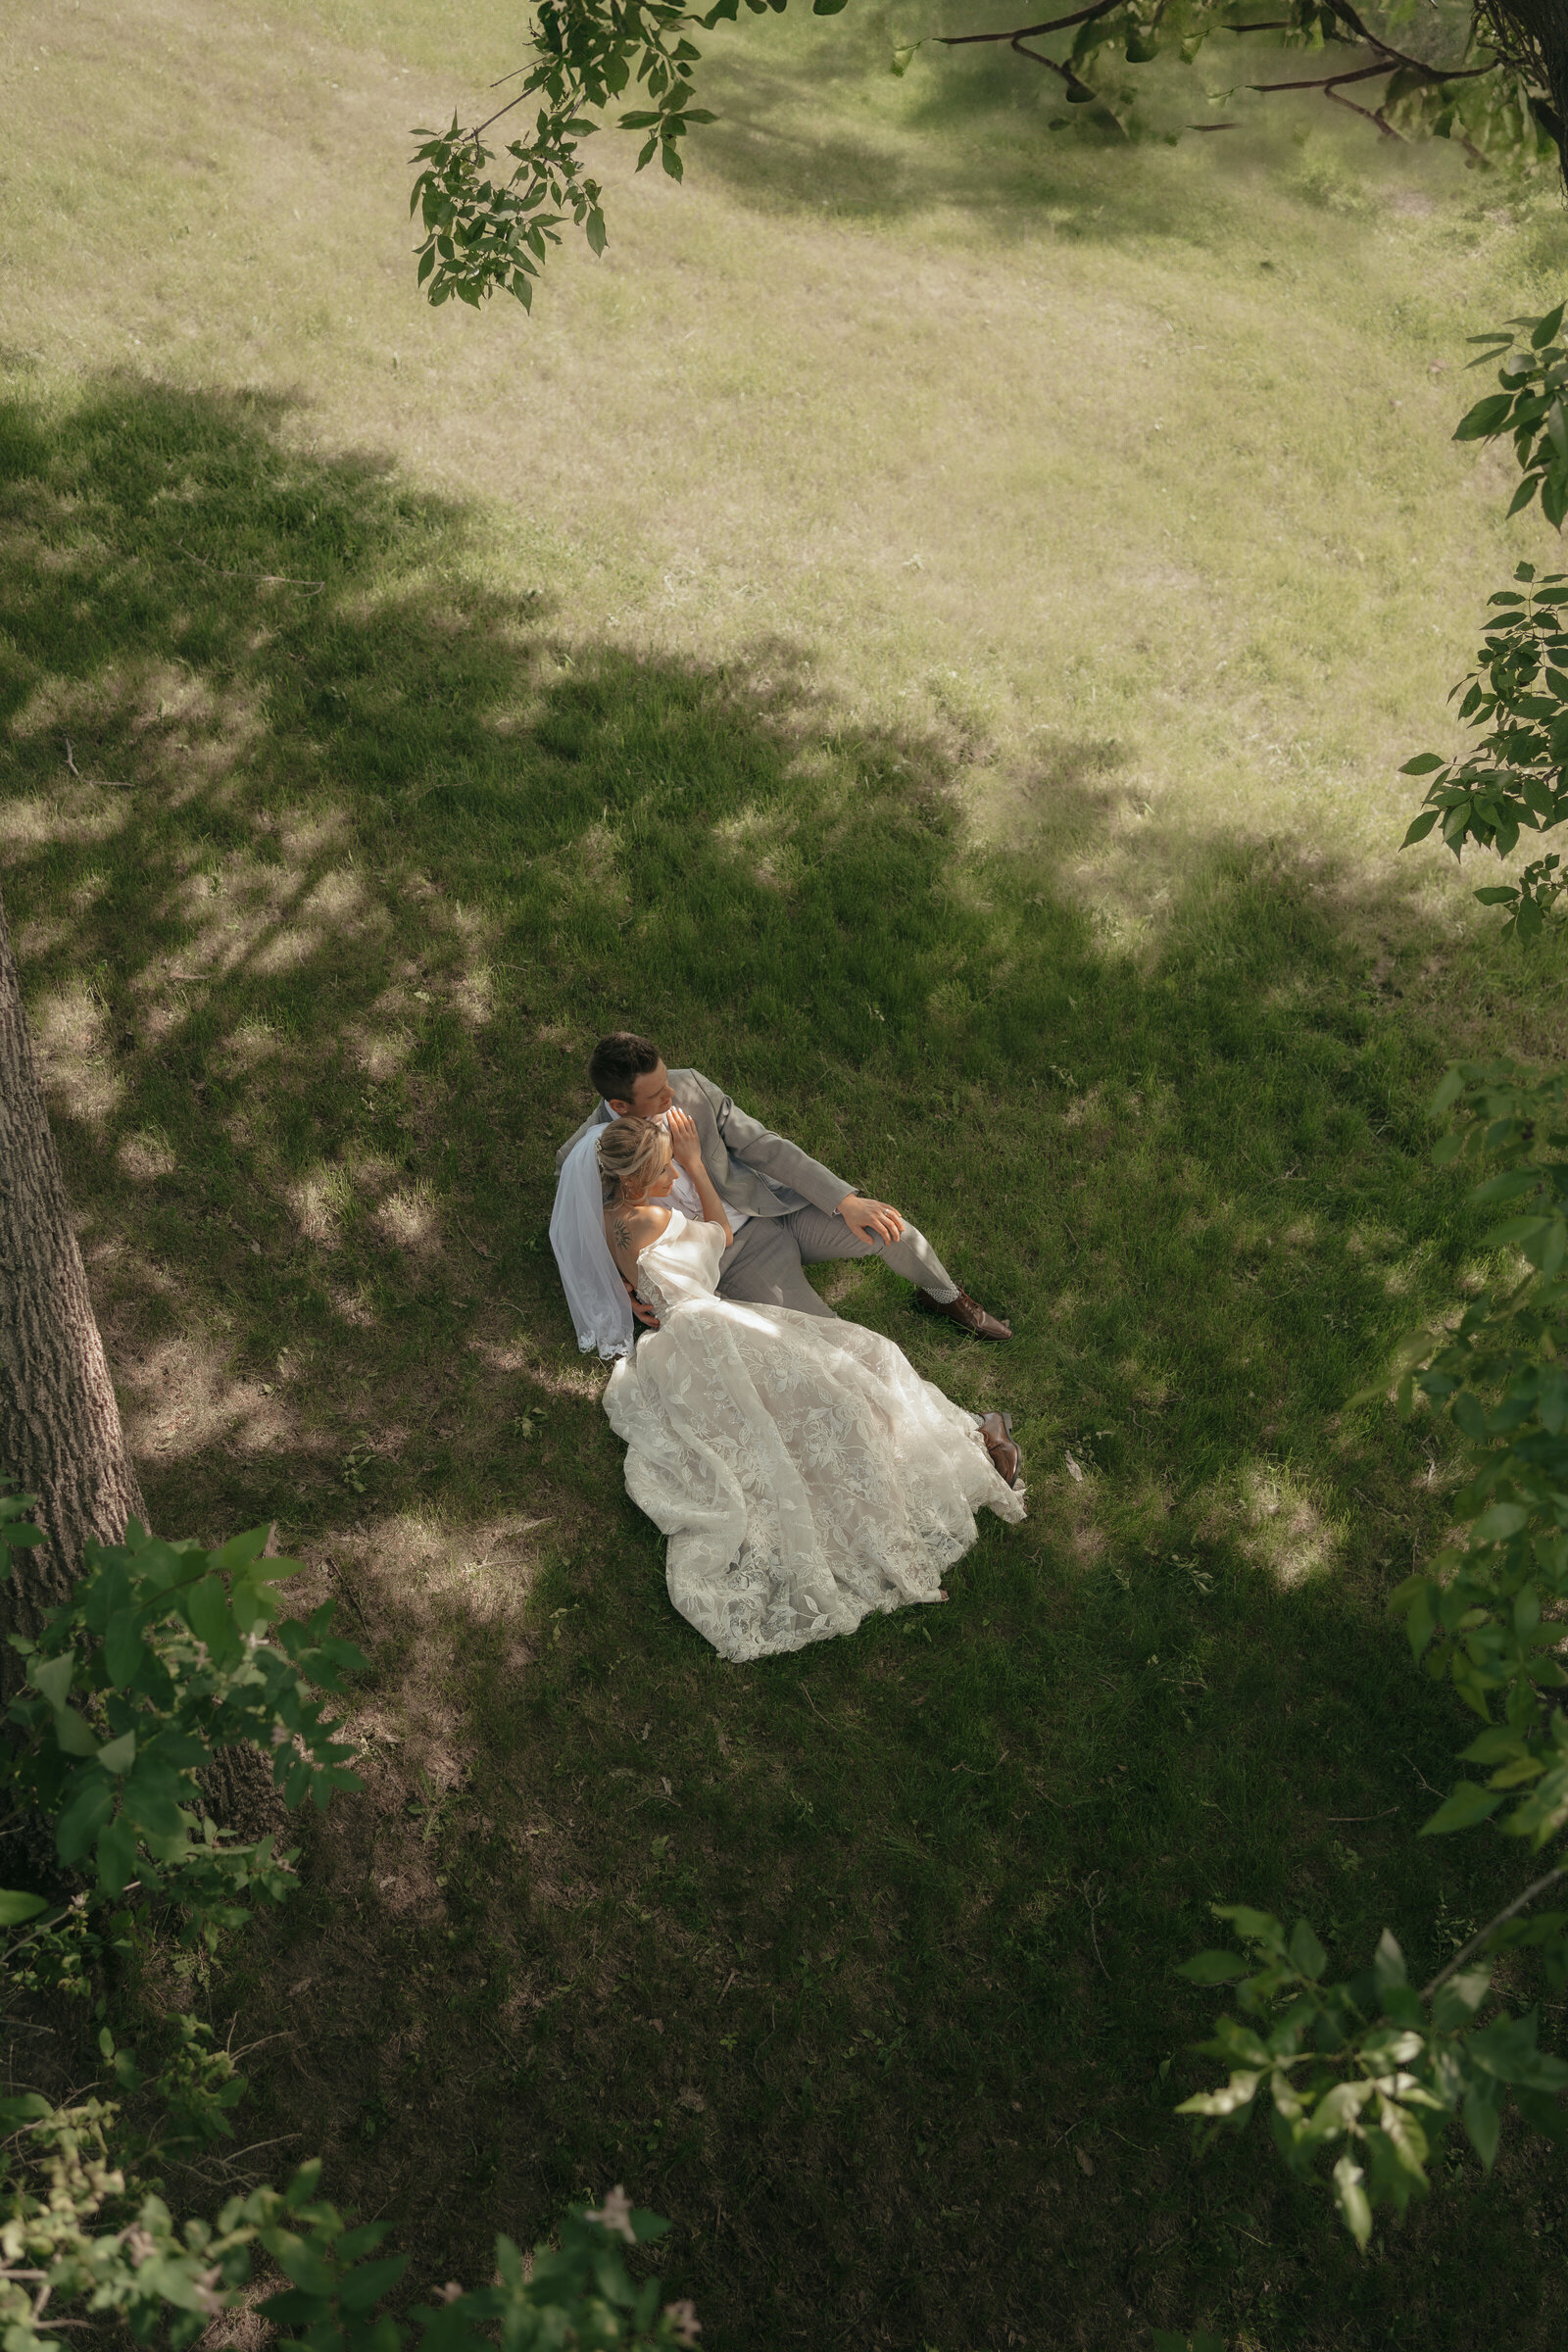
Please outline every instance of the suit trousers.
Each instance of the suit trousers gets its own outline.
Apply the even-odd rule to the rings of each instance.
[[[717,1293],[723,1298],[787,1308],[834,1320],[834,1312],[804,1278],[803,1264],[878,1255],[897,1275],[947,1302],[959,1291],[923,1235],[906,1222],[898,1243],[863,1240],[836,1213],[806,1205],[782,1217],[752,1216],[720,1259]]]

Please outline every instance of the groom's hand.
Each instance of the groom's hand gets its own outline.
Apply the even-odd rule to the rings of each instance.
[[[905,1221],[897,1210],[888,1204],[860,1195],[849,1195],[839,1203],[837,1212],[858,1237],[867,1242],[889,1244],[899,1241],[905,1229]]]
[[[661,1326],[657,1314],[640,1300],[633,1286],[622,1277],[634,1318],[649,1329],[657,1331]]]

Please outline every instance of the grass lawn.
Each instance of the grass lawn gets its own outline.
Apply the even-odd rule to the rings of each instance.
[[[693,154],[687,189],[618,184],[607,263],[553,266],[535,321],[418,312],[402,221],[404,134],[512,62],[502,10],[166,7],[20,4],[0,37],[19,158],[0,186],[0,873],[125,1422],[158,1525],[214,1537],[272,1516],[374,1662],[353,1711],[367,1788],[310,1835],[301,1895],[174,1991],[255,2039],[253,2135],[324,2156],[333,2194],[394,2220],[417,2294],[616,2180],[674,2221],[662,2272],[700,2306],[707,2346],[1115,2347],[1201,2321],[1241,2347],[1557,2343],[1562,2176],[1519,2134],[1491,2180],[1455,2150],[1436,2201],[1361,2258],[1251,2141],[1195,2160],[1170,2109],[1211,2072],[1190,2052],[1216,2004],[1171,1978],[1224,1898],[1305,1912],[1346,1961],[1390,1924],[1424,1969],[1519,1883],[1497,1841],[1414,1839],[1464,1736],[1450,1697],[1414,1674],[1382,1596],[1444,1531],[1450,1466],[1438,1433],[1345,1401],[1474,1272],[1475,1225],[1430,1158],[1423,1104],[1452,1051],[1564,1051],[1561,968],[1505,954],[1434,857],[1393,855],[1415,795],[1391,770],[1442,730],[1481,599],[1542,526],[1496,524],[1498,468],[1447,446],[1465,332],[1554,297],[1568,234],[1551,198],[1466,176],[1446,149],[1390,161],[1294,112],[1256,132],[1118,153],[1055,135],[1010,78],[870,75],[883,24],[761,25],[715,41],[723,121]],[[835,1269],[829,1293],[965,1402],[1012,1409],[1032,1494],[1025,1528],[988,1526],[941,1607],[752,1670],[722,1666],[675,1616],[561,1300],[546,1238],[556,1144],[587,1109],[586,1048],[624,1021],[912,1216],[1017,1338],[983,1349],[917,1319],[881,1269]],[[66,151],[43,134],[92,76],[94,135]]]

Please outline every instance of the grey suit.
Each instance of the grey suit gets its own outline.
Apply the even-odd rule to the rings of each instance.
[[[725,1204],[747,1212],[750,1219],[720,1259],[718,1290],[721,1297],[832,1318],[833,1311],[803,1278],[802,1264],[878,1254],[897,1274],[945,1301],[959,1291],[923,1236],[907,1223],[899,1241],[889,1245],[860,1239],[836,1212],[838,1203],[856,1190],[786,1139],[760,1124],[704,1075],[688,1068],[668,1073],[674,1101],[696,1124],[705,1168]],[[612,1115],[604,1102],[557,1153],[557,1168],[588,1129],[608,1123]]]

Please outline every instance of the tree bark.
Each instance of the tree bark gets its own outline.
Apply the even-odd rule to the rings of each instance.
[[[0,902],[0,1462],[37,1501],[36,1518],[48,1542],[13,1555],[13,1580],[0,1588],[0,1627],[34,1634],[45,1614],[70,1596],[88,1538],[119,1543],[130,1516],[146,1521],[146,1510],[126,1446],[47,1113],[3,906]]]

